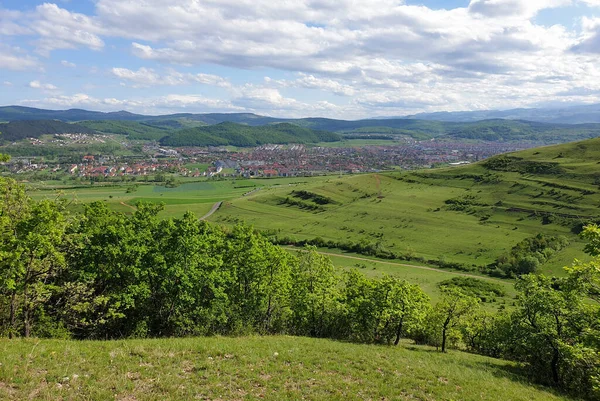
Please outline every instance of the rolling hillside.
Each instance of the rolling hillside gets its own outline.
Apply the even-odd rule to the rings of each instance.
[[[221,126],[211,130],[182,131],[172,135],[165,143],[187,143],[193,136],[198,138],[194,142],[198,144],[206,143],[221,145],[232,142],[247,143],[267,143],[249,129],[243,134],[241,128],[230,125],[220,125],[224,123],[233,123],[249,127],[262,127],[266,138],[274,134],[263,127],[284,123],[319,131],[355,134],[389,134],[410,136],[416,139],[443,138],[459,140],[498,141],[504,142],[517,141],[532,141],[550,143],[560,143],[600,136],[600,124],[579,124],[575,125],[563,124],[556,120],[551,123],[526,121],[525,117],[518,120],[507,119],[501,114],[482,115],[482,119],[463,121],[437,121],[430,119],[396,118],[388,119],[368,119],[352,121],[323,118],[309,118],[291,119],[267,117],[249,113],[220,113],[198,114],[185,113],[157,116],[148,116],[129,113],[125,111],[106,113],[74,109],[61,111],[46,110],[14,106],[0,107],[0,121],[43,120],[53,119],[70,122],[84,121],[87,126],[105,132],[128,133],[134,139],[160,139],[161,130],[174,131],[203,126]],[[297,131],[291,136],[307,136],[306,142],[318,142],[314,135]],[[286,143],[280,137],[275,143]],[[333,140],[326,136],[325,140]],[[226,132],[225,137],[219,136]]]
[[[0,399],[9,400],[38,399],[42,400],[71,399],[104,400],[238,400],[368,400],[496,400],[533,401],[570,400],[565,396],[556,394],[546,388],[529,383],[519,375],[513,363],[456,351],[445,354],[434,352],[433,348],[403,344],[397,347],[360,345],[298,337],[274,336],[276,337],[204,338],[110,341],[0,340]]]
[[[570,264],[575,257],[584,258],[583,246],[576,234],[586,222],[598,220],[600,200],[600,174],[597,163],[600,158],[600,138],[580,142],[539,148],[497,157],[469,166],[432,170],[332,177],[325,181],[308,181],[288,187],[274,188],[225,203],[211,219],[224,224],[243,220],[270,233],[281,241],[321,239],[323,244],[332,243],[337,246],[372,249],[399,255],[406,260],[447,265],[456,263],[465,269],[477,270],[495,262],[500,255],[507,253],[520,242],[541,234],[553,237],[565,237],[570,243],[539,264],[541,271],[562,275],[562,267]],[[301,190],[332,200],[326,204],[297,198]]]
[[[504,110],[490,110],[425,113],[416,114],[406,117],[424,120],[446,121],[453,122],[466,122],[500,118],[504,119],[519,120],[524,120],[549,123],[570,124],[600,123],[600,105],[596,104],[584,105],[560,107],[536,108],[524,108]]]

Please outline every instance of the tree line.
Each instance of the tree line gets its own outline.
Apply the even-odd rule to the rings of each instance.
[[[600,396],[600,262],[575,263],[561,279],[525,274],[517,280],[518,297],[513,308],[493,314],[479,308],[480,299],[461,289],[460,285],[445,286],[442,298],[434,305],[420,287],[392,276],[367,277],[357,270],[338,269],[311,245],[295,255],[287,252],[250,227],[240,225],[227,229],[201,221],[191,212],[180,218],[160,218],[161,205],[140,203],[131,215],[112,211],[102,201],[85,205],[82,212],[70,212],[66,200],[31,201],[21,185],[10,179],[1,178],[0,185],[0,334],[9,337],[50,337],[84,339],[98,339],[210,335],[285,334],[328,338],[368,343],[398,344],[403,337],[441,349],[459,348],[486,355],[518,361],[534,379],[591,398]],[[600,228],[589,225],[581,234],[588,239],[587,253],[600,255]]]

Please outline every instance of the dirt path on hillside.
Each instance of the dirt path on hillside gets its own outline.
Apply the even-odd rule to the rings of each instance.
[[[200,220],[204,220],[208,218],[213,214],[219,209],[223,202],[224,201],[220,201],[214,204],[209,212],[200,218]]]
[[[323,255],[340,257],[348,259],[380,263],[394,266],[407,267],[425,270],[435,271],[437,272],[454,274],[463,276],[496,282],[507,283],[507,281],[493,278],[485,276],[481,276],[472,274],[453,271],[423,266],[384,261],[377,259],[371,259],[360,257],[341,254],[332,253],[317,251],[319,253]],[[301,251],[306,253],[306,250],[293,247],[284,247],[282,248],[293,250]]]
[[[137,208],[131,205],[127,204],[124,202],[120,202],[120,204],[127,207],[133,209],[131,210],[136,211],[137,209]]]

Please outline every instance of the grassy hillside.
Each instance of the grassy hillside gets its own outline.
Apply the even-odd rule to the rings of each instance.
[[[188,399],[235,400],[239,399],[294,400],[410,400],[568,400],[544,388],[530,384],[516,373],[516,368],[512,363],[455,351],[443,355],[427,347],[419,347],[406,344],[396,347],[357,345],[324,340],[281,336],[277,337],[208,338],[110,341],[0,340],[0,399],[7,400],[36,399],[41,400],[72,399],[101,400],[179,400]]]
[[[270,143],[282,144],[289,143],[312,143],[338,141],[342,138],[338,135],[330,132],[316,131],[291,124],[285,123],[255,127],[227,122],[210,126],[187,129],[176,132],[162,139],[161,144],[167,146],[218,146],[222,145],[245,146],[253,146]]]
[[[97,133],[95,130],[86,126],[78,124],[70,124],[59,121],[49,120],[34,120],[30,121],[14,121],[4,124],[0,124],[0,141],[18,141],[27,138],[38,138],[44,135],[49,135],[67,133],[82,133],[93,134]]]
[[[542,263],[541,271],[562,275],[562,267],[570,264],[575,257],[585,258],[582,244],[576,234],[583,223],[598,219],[600,200],[600,175],[597,164],[600,159],[600,138],[577,143],[539,148],[498,157],[476,164],[457,168],[335,177],[283,187],[267,189],[226,203],[211,219],[224,224],[245,221],[280,238],[313,239],[319,237],[326,241],[370,244],[374,247],[428,260],[460,263],[472,267],[490,264],[520,242],[541,233],[551,236],[565,236],[571,243]],[[333,201],[325,205],[297,198],[292,191],[302,190],[329,198]]]

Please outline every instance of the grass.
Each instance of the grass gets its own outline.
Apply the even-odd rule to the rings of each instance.
[[[581,142],[527,150],[512,155],[529,161],[557,163],[563,171],[559,174],[534,174],[488,170],[481,163],[462,167],[412,172],[394,172],[336,177],[311,181],[293,188],[305,190],[333,199],[335,204],[320,206],[316,211],[282,202],[287,197],[293,196],[289,187],[269,188],[246,197],[230,200],[211,218],[215,222],[229,224],[244,221],[264,230],[268,230],[278,235],[302,239],[321,237],[326,240],[336,241],[380,243],[383,247],[398,253],[407,253],[427,259],[441,259],[465,264],[474,267],[488,264],[522,240],[540,233],[556,236],[565,235],[571,244],[554,255],[541,266],[541,271],[548,274],[562,275],[564,266],[571,264],[574,258],[586,260],[582,242],[572,231],[575,225],[597,218],[600,199],[598,164],[600,157],[600,138]],[[460,211],[450,209],[445,201],[466,196],[474,197],[477,204]]]
[[[204,338],[111,341],[0,340],[0,398],[4,400],[34,399],[39,400],[221,400],[414,400],[568,400],[544,388],[530,384],[520,375],[513,363],[455,351],[443,354],[428,347],[413,346],[405,343],[398,347],[350,344],[326,340],[281,336],[274,337]]]
[[[229,224],[244,221],[260,229],[271,230],[282,236],[290,236],[300,239],[311,239],[319,236],[327,240],[382,242],[385,247],[396,252],[409,253],[429,259],[443,259],[477,266],[493,262],[498,255],[509,250],[519,241],[542,232],[554,235],[567,235],[574,242],[560,254],[582,255],[582,244],[571,234],[570,229],[556,224],[542,225],[539,218],[530,218],[523,214],[498,211],[483,223],[478,215],[446,210],[444,206],[447,199],[460,196],[473,190],[469,188],[452,187],[447,183],[433,184],[424,180],[411,183],[396,180],[393,176],[369,174],[337,178],[302,185],[301,188],[333,199],[339,204],[323,206],[324,211],[317,213],[292,206],[281,204],[281,200],[290,194],[290,188],[268,188],[247,197],[235,199],[225,204],[211,219],[217,223]],[[558,272],[564,260],[553,258],[545,269],[549,271]]]
[[[383,261],[372,258],[365,258],[360,255],[344,254],[336,255],[328,250],[324,250],[336,266],[346,269],[357,269],[369,277],[378,277],[384,274],[391,275],[406,280],[411,283],[419,285],[423,291],[429,295],[433,303],[437,302],[441,298],[442,294],[438,285],[443,281],[456,277],[462,277],[464,273],[449,271],[431,270],[415,267],[397,262]],[[510,306],[514,300],[516,293],[512,281],[506,280],[494,279],[484,276],[476,278],[486,281],[491,281],[500,285],[507,295],[496,298],[494,302],[481,303],[482,307],[489,310],[496,310],[502,306]]]
[[[208,220],[228,226],[244,222],[281,237],[288,236],[298,239],[321,237],[325,240],[380,243],[386,249],[428,259],[462,263],[473,267],[486,265],[524,239],[541,233],[568,236],[571,244],[555,254],[540,267],[545,274],[562,275],[563,267],[571,264],[574,258],[586,260],[582,241],[571,231],[573,224],[597,217],[600,203],[598,163],[600,159],[600,138],[582,142],[527,150],[512,155],[533,161],[558,163],[565,172],[556,175],[490,171],[480,163],[462,167],[409,172],[292,178],[199,181],[181,176],[179,187],[173,188],[150,184],[139,185],[134,192],[126,193],[127,186],[104,186],[69,189],[58,183],[30,188],[30,194],[35,198],[54,198],[62,191],[66,197],[78,199],[74,208],[81,208],[83,203],[95,200],[105,201],[114,209],[131,213],[137,200],[165,203],[164,217],[180,217],[189,209],[201,217],[208,212],[215,202],[224,201],[223,206]],[[421,270],[370,261],[364,271],[395,274],[422,285],[425,291],[434,299],[439,296],[438,283],[457,273]],[[293,197],[292,191],[305,190],[332,199],[331,203],[318,206],[317,211],[283,203],[286,197]],[[470,195],[479,203],[462,211],[450,210],[445,201]],[[351,268],[359,262],[346,258],[334,257],[334,263]],[[491,175],[495,179],[491,182],[480,180]],[[550,221],[544,221],[544,215],[552,216]],[[497,302],[510,302],[510,297]]]

